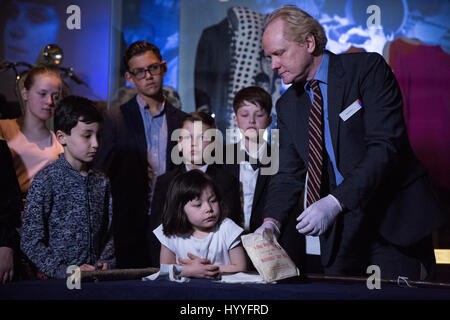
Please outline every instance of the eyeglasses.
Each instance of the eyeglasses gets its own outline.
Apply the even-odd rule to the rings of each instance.
[[[144,69],[145,68],[138,68],[133,71],[128,71],[133,75],[139,80],[144,79],[147,71],[153,76],[158,75],[160,75],[162,71],[162,65],[165,63],[163,62],[159,63],[156,63],[151,65]]]

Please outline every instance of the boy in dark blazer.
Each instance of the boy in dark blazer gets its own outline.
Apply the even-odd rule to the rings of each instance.
[[[226,146],[226,156],[233,154],[234,158],[232,163],[226,163],[227,170],[240,181],[241,195],[244,217],[242,226],[247,233],[255,232],[263,222],[263,211],[268,195],[268,186],[272,177],[276,170],[268,170],[272,163],[278,155],[271,147],[264,138],[265,130],[271,123],[272,96],[260,87],[253,86],[242,89],[236,94],[233,102],[234,116],[234,121],[240,131],[242,139],[237,143]],[[289,222],[276,231],[279,235],[280,244],[300,269],[304,270],[305,249],[304,244],[305,238],[295,230],[295,211],[289,217]]]
[[[216,128],[214,120],[211,116],[203,112],[192,112],[184,117],[180,131],[177,147],[182,156],[183,163],[176,165],[173,169],[158,177],[154,191],[152,202],[151,214],[149,218],[147,233],[150,261],[150,266],[159,268],[160,242],[156,237],[153,232],[162,222],[162,218],[164,210],[164,205],[170,184],[176,176],[187,171],[196,169],[201,170],[210,176],[217,184],[222,192],[223,198],[228,211],[227,217],[240,225],[242,215],[240,203],[239,184],[238,180],[227,172],[222,165],[210,161],[204,156],[208,152],[207,148],[211,150],[211,144],[218,142],[217,148],[223,148],[222,144],[218,141],[214,141],[206,136],[213,130],[217,133],[220,133]],[[209,160],[214,160],[214,153]]]
[[[152,193],[157,176],[175,167],[171,160],[171,151],[176,145],[176,141],[171,141],[172,132],[180,126],[185,113],[171,105],[163,94],[163,79],[167,71],[167,64],[162,59],[159,49],[152,44],[142,41],[137,41],[129,46],[124,55],[124,64],[127,70],[125,76],[128,81],[137,88],[138,94],[118,108],[112,110],[105,115],[103,142],[98,152],[95,166],[106,173],[111,181],[113,201],[113,227],[117,264],[117,268],[140,268],[149,266],[148,251],[146,237],[146,229]]]

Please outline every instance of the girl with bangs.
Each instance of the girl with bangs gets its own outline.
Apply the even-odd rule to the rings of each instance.
[[[246,256],[240,239],[243,229],[236,224],[231,219],[226,218],[227,210],[219,189],[210,177],[201,171],[195,169],[179,175],[171,183],[165,204],[162,224],[153,232],[161,243],[160,264],[179,264],[182,268],[180,276],[200,278],[215,278],[224,273],[230,273],[246,271],[247,267]]]

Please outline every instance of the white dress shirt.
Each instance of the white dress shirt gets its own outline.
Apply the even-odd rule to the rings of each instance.
[[[242,184],[242,189],[244,204],[243,202],[244,220],[244,229],[249,231],[250,227],[250,220],[252,211],[252,207],[255,189],[259,172],[259,169],[254,170],[251,165],[248,161],[242,161],[240,164],[240,168],[239,179]],[[248,152],[245,147],[243,139],[241,140],[240,149],[245,151],[250,157],[257,159],[261,159],[263,153],[264,147],[264,143],[258,150],[257,154],[253,155]]]

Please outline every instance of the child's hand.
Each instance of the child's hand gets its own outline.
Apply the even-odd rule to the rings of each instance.
[[[210,279],[217,278],[220,274],[219,266],[214,265],[210,264],[204,264],[202,263],[198,260],[192,260],[192,262],[186,265],[184,265],[181,274],[180,273],[181,276],[198,278],[208,278]]]
[[[210,259],[202,258],[198,257],[190,253],[188,253],[188,255],[189,259],[185,259],[181,258],[178,259],[180,265],[187,265],[192,264],[194,260],[199,262],[203,264],[210,264],[212,263],[208,260]]]
[[[215,278],[219,276],[220,272],[219,266],[212,265],[208,259],[198,257],[192,254],[188,253],[189,259],[184,259],[180,258],[178,259],[179,263],[183,266],[183,270],[180,275],[182,276],[200,278]]]
[[[88,264],[84,264],[80,266],[80,270],[83,271],[92,271],[96,270],[94,266]]]
[[[13,252],[12,248],[6,247],[0,247],[0,284],[2,283],[4,284],[9,281],[12,281],[14,273]]]
[[[108,263],[98,262],[97,265],[97,270],[105,270],[109,269]]]

